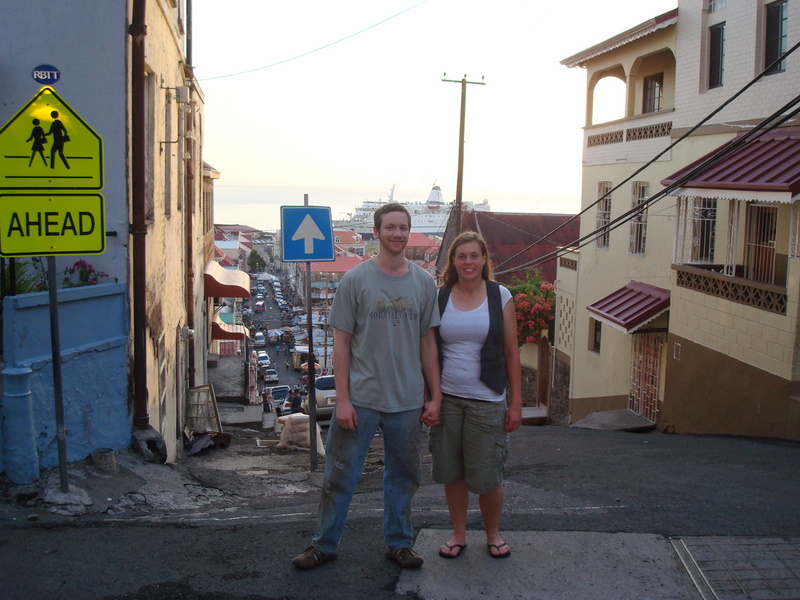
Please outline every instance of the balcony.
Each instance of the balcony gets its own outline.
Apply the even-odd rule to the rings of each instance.
[[[714,270],[722,270],[722,265],[703,267],[673,264],[672,268],[676,273],[676,286],[696,291],[777,314],[787,315],[787,288],[754,281],[735,276],[728,276]]]
[[[672,109],[639,115],[585,128],[584,166],[626,162],[641,162],[642,156],[653,156],[671,144],[670,134],[672,127]],[[669,160],[669,153],[660,159]]]

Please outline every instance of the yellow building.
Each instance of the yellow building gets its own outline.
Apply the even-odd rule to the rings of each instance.
[[[774,60],[800,40],[800,15],[787,12],[787,2],[685,0],[677,8],[564,60],[563,65],[587,69],[587,116],[584,141],[581,235],[585,240],[580,249],[562,257],[559,269],[551,420],[570,424],[595,411],[630,409],[666,430],[682,433],[712,433],[800,439],[800,402],[792,396],[798,376],[797,299],[799,292],[795,205],[800,189],[800,136],[787,120],[778,131],[766,132],[760,122],[798,96],[800,57],[793,53],[777,64]],[[625,87],[621,119],[603,123],[592,122],[599,84],[611,77]],[[711,169],[705,159],[749,131],[750,141]],[[684,170],[696,161],[699,171]]]

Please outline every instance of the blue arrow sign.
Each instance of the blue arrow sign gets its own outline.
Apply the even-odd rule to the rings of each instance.
[[[312,206],[281,206],[282,260],[286,262],[308,262],[331,261],[335,260],[331,211],[330,207]]]

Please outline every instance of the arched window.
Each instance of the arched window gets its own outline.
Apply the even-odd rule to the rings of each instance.
[[[597,124],[624,118],[625,116],[625,109],[626,87],[625,83],[616,77],[612,76],[608,76],[601,79],[594,88],[592,105],[593,109],[592,114],[592,124]]]

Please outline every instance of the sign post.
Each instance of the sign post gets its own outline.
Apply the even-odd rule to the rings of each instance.
[[[97,254],[105,252],[105,208],[103,195],[96,193],[84,193],[88,190],[101,190],[103,186],[103,157],[102,138],[50,87],[44,87],[0,129],[0,257],[47,256],[47,282],[48,282],[53,382],[61,490],[69,493],[67,470],[66,435],[63,396],[63,384],[58,311],[58,297],[55,256]],[[57,82],[61,73],[48,65],[41,65],[33,70],[34,80]]]
[[[315,382],[316,372],[316,356],[314,352],[313,337],[311,282],[311,262],[335,261],[333,245],[333,231],[330,207],[310,207],[308,194],[304,194],[304,206],[281,206],[282,259],[285,262],[306,262],[306,295],[308,348],[308,385],[307,398],[309,409],[310,471],[317,471],[317,431]]]

